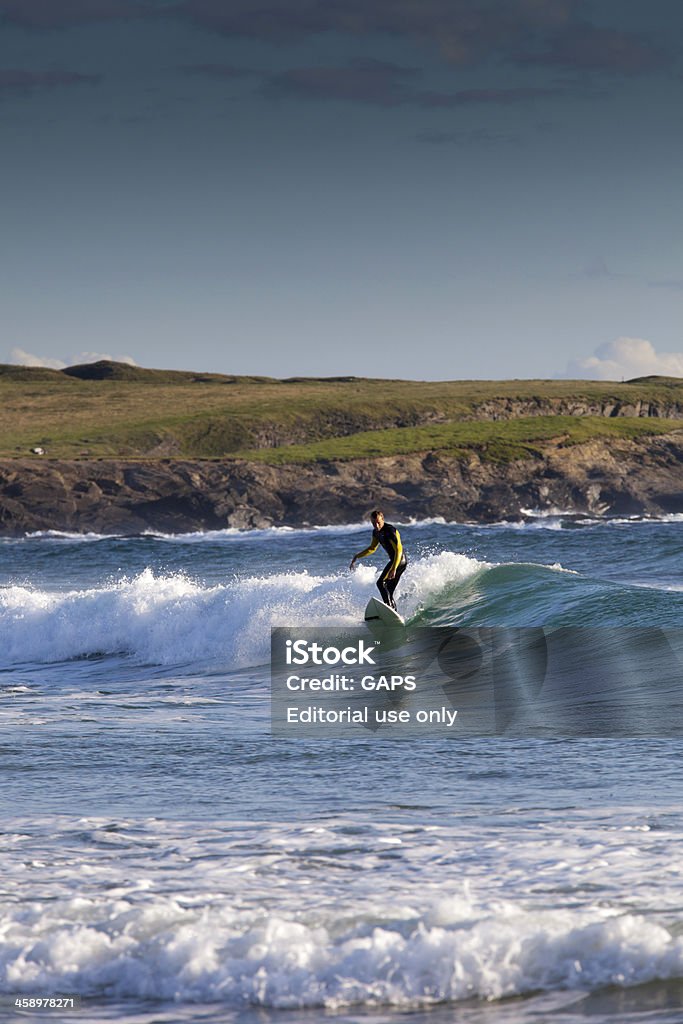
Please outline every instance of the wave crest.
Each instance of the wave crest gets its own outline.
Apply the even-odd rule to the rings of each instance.
[[[554,990],[593,990],[610,985],[624,987],[683,976],[683,937],[673,937],[665,927],[633,915],[618,916],[612,911],[521,910],[505,903],[486,913],[460,899],[447,901],[411,919],[390,916],[375,907],[373,917],[340,927],[325,919],[308,923],[272,914],[255,918],[224,904],[189,908],[173,897],[150,897],[136,904],[127,899],[76,897],[45,910],[38,904],[11,912],[0,953],[5,981],[19,994],[67,990],[81,995],[207,1002],[279,1008],[366,1006],[425,1006],[474,998],[490,1000]]]
[[[96,588],[58,592],[11,586],[0,590],[0,657],[5,664],[60,661],[103,654],[126,654],[148,664],[182,664],[220,660],[234,668],[268,662],[271,626],[332,626],[361,624],[366,602],[374,591],[375,568],[363,564],[353,573],[319,576],[303,572],[276,573],[270,576],[237,577],[227,583],[209,587],[180,574],[156,575],[151,570]],[[402,610],[409,617],[447,586],[463,580],[488,567],[486,563],[449,551],[414,560],[402,588]]]

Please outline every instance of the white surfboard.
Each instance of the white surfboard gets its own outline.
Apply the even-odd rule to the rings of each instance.
[[[381,623],[387,625],[404,625],[404,620],[397,612],[377,598],[371,597],[365,610],[364,618],[366,622]]]

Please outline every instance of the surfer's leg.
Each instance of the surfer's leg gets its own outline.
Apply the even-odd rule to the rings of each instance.
[[[393,600],[391,595],[392,591],[389,589],[394,581],[388,581],[385,579],[387,572],[391,569],[392,562],[389,562],[384,568],[376,584],[379,590],[383,602],[390,607],[394,607]]]
[[[404,558],[399,564],[396,570],[395,576],[392,580],[386,581],[385,586],[388,592],[389,600],[388,602],[393,609],[396,610],[396,604],[393,595],[401,577],[407,566],[407,560]]]

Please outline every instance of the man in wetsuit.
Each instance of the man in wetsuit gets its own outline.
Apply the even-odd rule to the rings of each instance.
[[[377,586],[380,592],[383,602],[396,611],[396,606],[393,595],[400,579],[407,566],[407,562],[398,529],[394,526],[385,522],[383,512],[375,509],[370,516],[373,526],[372,540],[370,546],[353,556],[349,568],[353,569],[357,560],[375,552],[379,544],[383,547],[391,559],[384,568],[377,582]]]

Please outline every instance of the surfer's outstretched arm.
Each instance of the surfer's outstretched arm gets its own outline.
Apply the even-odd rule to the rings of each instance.
[[[378,548],[379,540],[375,532],[374,531],[371,543],[366,549],[354,555],[349,566],[350,569],[353,569],[355,562],[359,559],[373,553]]]

